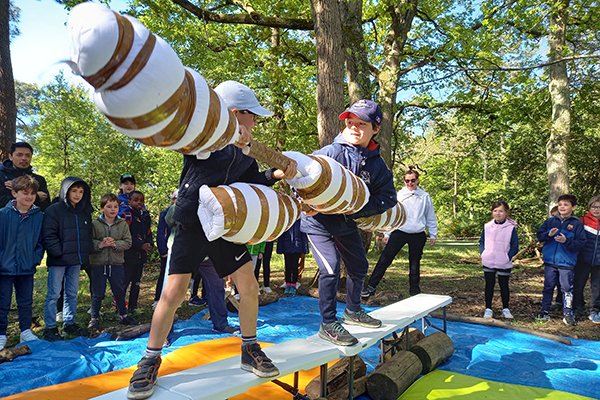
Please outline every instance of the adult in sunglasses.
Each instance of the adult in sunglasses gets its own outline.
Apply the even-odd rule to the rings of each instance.
[[[404,174],[405,187],[397,193],[397,200],[402,203],[406,212],[406,222],[401,228],[390,233],[386,233],[383,240],[386,245],[369,279],[367,288],[362,291],[361,298],[366,299],[375,294],[377,286],[395,257],[405,244],[408,244],[409,252],[409,292],[412,296],[420,293],[420,262],[427,239],[425,229],[429,230],[430,245],[435,245],[438,228],[435,213],[430,195],[418,186],[419,182],[419,172],[413,169],[409,169]]]

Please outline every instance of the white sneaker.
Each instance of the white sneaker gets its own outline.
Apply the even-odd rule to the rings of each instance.
[[[487,310],[485,310],[483,318],[493,318],[493,311],[491,309],[487,308],[485,309]]]
[[[296,289],[297,289],[301,286],[301,282],[297,282],[296,285]]]
[[[508,308],[504,308],[502,312],[505,319],[515,319]]]
[[[152,309],[155,310],[158,303],[158,301],[154,301],[153,306],[152,304]]]
[[[287,287],[287,283],[284,281],[282,285],[280,287],[281,289],[285,289]]]
[[[240,299],[240,295],[238,294],[236,294],[235,293],[234,298],[239,301]]]
[[[59,322],[64,322],[63,316],[63,312],[61,311],[62,312],[57,312],[56,315],[56,321]]]
[[[20,333],[20,343],[27,342],[27,341],[40,340],[32,331],[31,329],[28,329]]]
[[[4,349],[5,346],[7,341],[7,336],[5,335],[0,335],[0,350]]]
[[[264,293],[268,293],[266,294],[272,293],[272,289],[271,288],[267,286],[268,287],[264,287]]]

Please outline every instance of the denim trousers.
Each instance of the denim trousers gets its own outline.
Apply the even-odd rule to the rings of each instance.
[[[19,321],[19,327],[21,332],[31,328],[32,320],[32,313],[34,274],[28,275],[0,275],[0,335],[6,335],[8,323],[8,315],[11,306],[12,290],[14,285]]]
[[[70,325],[75,323],[75,317],[77,305],[77,296],[79,284],[80,269],[81,264],[68,266],[52,266],[48,267],[48,276],[47,293],[44,308],[44,321],[47,329],[51,329],[56,327],[56,320],[57,304],[60,294],[64,276],[64,296],[63,317],[65,326]]]

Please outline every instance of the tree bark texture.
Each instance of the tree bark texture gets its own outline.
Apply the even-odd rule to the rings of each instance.
[[[339,132],[341,127],[338,117],[344,109],[344,65],[345,59],[341,23],[338,0],[311,0],[315,30],[317,62],[317,118],[319,142],[321,147],[330,144]]]
[[[422,369],[421,374],[426,374],[432,371],[445,362],[451,357],[454,352],[454,345],[452,339],[446,334],[444,332],[438,331],[420,340],[415,346],[411,346],[409,351],[415,354],[420,360],[422,364]]]
[[[0,0],[0,160],[8,159],[8,151],[11,144],[16,141],[16,107],[14,82],[10,52],[10,28],[9,24],[10,6],[10,1],[6,0]]]
[[[569,0],[559,0],[556,12],[550,15],[548,42],[549,50],[549,61],[553,63],[548,67],[550,78],[549,88],[552,104],[552,125],[550,135],[546,148],[546,161],[549,189],[548,208],[550,209],[557,204],[559,195],[569,193],[568,146],[571,118],[571,108],[569,84],[566,62],[562,60],[565,47]]]
[[[398,353],[388,361],[376,369],[369,377],[367,383],[367,394],[374,400],[384,400],[397,399],[417,378],[422,370],[422,366],[421,362],[417,356],[411,352],[404,351]]]
[[[391,18],[391,22],[388,34],[384,42],[384,50],[383,52],[386,56],[383,66],[377,77],[380,89],[379,105],[383,113],[383,120],[381,125],[381,129],[376,138],[381,147],[381,155],[384,160],[390,169],[394,166],[391,154],[391,139],[395,113],[395,109],[399,78],[402,73],[400,66],[402,60],[404,47],[416,13],[418,4],[418,0],[402,0],[397,2],[387,2],[387,8]]]
[[[327,393],[332,393],[345,388],[347,394],[348,386],[349,367],[350,357],[344,357],[338,361],[332,366],[327,369]],[[306,385],[305,391],[310,398],[319,398],[321,385],[320,376],[317,376]],[[358,355],[354,359],[354,379],[356,380],[366,375],[367,368],[365,363]]]
[[[346,59],[346,71],[348,86],[349,103],[352,104],[357,101],[363,99],[372,99],[369,64],[362,25],[362,0],[340,0],[340,10],[342,17],[342,29],[344,36],[346,51],[345,55]]]

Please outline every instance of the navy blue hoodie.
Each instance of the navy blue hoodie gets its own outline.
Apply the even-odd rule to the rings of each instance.
[[[578,217],[572,215],[564,220],[561,218],[559,212],[552,217],[547,219],[542,225],[537,232],[538,240],[544,244],[543,249],[543,258],[545,263],[550,265],[574,268],[577,261],[577,252],[585,245],[586,239],[584,228]],[[562,232],[566,238],[566,243],[558,243],[554,237]],[[554,236],[549,236],[549,231],[553,228],[558,228],[559,232]]]
[[[47,266],[66,266],[88,264],[89,256],[93,250],[92,238],[93,230],[91,215],[93,211],[91,203],[91,192],[87,183],[78,177],[70,176],[63,180],[60,191],[59,201],[47,208],[43,221],[42,232],[42,241],[47,253]],[[68,199],[68,191],[76,182],[85,188],[82,199],[74,207]]]
[[[380,155],[380,145],[372,139],[368,147],[355,146],[347,142],[340,132],[333,143],[314,152],[315,155],[325,155],[334,159],[364,181],[369,189],[370,195],[368,202],[363,208],[354,214],[344,215],[318,214],[314,216],[307,216],[302,212],[301,230],[308,234],[342,236],[358,231],[354,219],[380,214],[397,204],[396,192],[393,182],[393,176]]]

